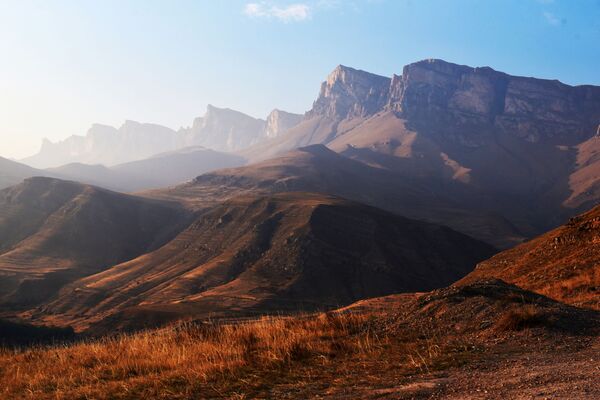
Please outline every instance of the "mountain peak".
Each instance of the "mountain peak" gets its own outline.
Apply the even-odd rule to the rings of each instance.
[[[350,83],[357,80],[388,80],[389,78],[365,71],[363,70],[357,69],[339,64],[341,65],[336,66],[333,71],[329,74],[326,82],[330,85],[336,84],[334,82],[340,81],[344,83]]]
[[[333,118],[345,117],[366,116],[374,113],[376,109],[380,108],[385,104],[390,84],[389,78],[348,67],[339,64],[329,75],[326,81],[322,83],[318,98],[313,105],[313,109],[307,113],[307,116],[322,115]]]
[[[300,123],[303,119],[303,115],[291,113],[277,109],[274,109],[267,117],[266,121],[265,132],[266,137],[273,138],[278,136]]]

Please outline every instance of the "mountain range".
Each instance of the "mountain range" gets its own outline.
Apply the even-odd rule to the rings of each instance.
[[[302,116],[275,109],[267,116],[266,120],[254,118],[240,112],[225,108],[218,108],[208,104],[205,115],[194,120],[192,126],[175,131],[160,125],[127,121],[119,128],[98,124],[94,124],[87,132],[85,136],[73,136],[54,144],[45,138],[39,153],[21,160],[24,164],[40,169],[61,167],[66,164],[78,163],[94,165],[101,164],[108,167],[149,158],[158,154],[178,150],[189,147],[203,147],[218,151],[235,151],[257,143],[268,138],[274,138],[301,121]]]
[[[385,77],[339,65],[323,83],[313,107],[303,116],[276,111],[262,121],[231,110],[209,107],[205,116],[177,132],[158,126],[128,122],[119,129],[95,126],[88,135],[50,145],[27,163],[48,167],[71,157],[72,163],[38,171],[5,159],[4,183],[11,184],[29,176],[44,175],[0,191],[0,312],[39,324],[70,326],[92,333],[105,333],[115,329],[139,329],[186,317],[244,317],[257,314],[335,308],[364,298],[402,292],[424,291],[496,277],[565,302],[595,308],[598,277],[595,269],[597,210],[574,218],[597,204],[600,195],[599,162],[600,87],[569,86],[556,81],[510,76],[487,67],[475,68],[434,60],[426,60],[405,66],[401,76]],[[124,195],[106,189],[138,193]],[[537,239],[521,243],[556,228]]]
[[[401,76],[385,77],[339,65],[323,83],[318,97],[302,122],[283,135],[244,150],[240,153],[252,162],[267,159],[295,148],[312,144],[323,144],[340,154],[368,165],[393,172],[412,180],[423,182],[427,187],[457,197],[464,206],[477,210],[499,214],[508,219],[524,236],[532,237],[556,226],[571,216],[589,209],[598,202],[598,161],[600,118],[600,87],[587,85],[574,87],[555,81],[512,76],[487,67],[474,68],[432,59],[406,65]]]
[[[215,151],[198,146],[194,146],[157,154],[142,160],[134,161],[109,167],[99,164],[70,163],[56,168],[36,169],[14,161],[0,158],[0,190],[17,184],[28,178],[35,177],[49,177],[80,182],[122,192],[132,192],[171,186],[194,179],[200,173],[211,171],[222,168],[240,166],[248,163],[245,159],[234,154]]]

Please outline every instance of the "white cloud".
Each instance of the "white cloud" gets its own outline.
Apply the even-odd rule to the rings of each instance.
[[[547,12],[543,12],[543,15],[546,20],[550,25],[557,26],[561,24],[561,20],[555,15],[553,13],[549,12],[545,11]]]
[[[264,2],[252,3],[247,3],[243,10],[245,14],[251,17],[262,18],[275,18],[283,22],[296,22],[309,19],[311,15],[311,9],[309,5],[301,3],[290,4],[285,6],[280,6],[272,3],[268,3],[263,1]]]

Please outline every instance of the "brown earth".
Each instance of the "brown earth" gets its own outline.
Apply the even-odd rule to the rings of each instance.
[[[600,324],[599,312],[571,307],[504,283],[492,280],[420,294],[395,295],[364,301],[338,311],[323,314],[220,323],[193,322],[158,330],[55,347],[0,351],[0,394],[7,398],[40,399],[126,399],[149,398],[172,399],[302,399],[310,398],[352,399],[597,399],[600,393],[597,383]]]
[[[470,272],[475,264],[495,253],[492,247],[448,228],[400,217],[375,208],[333,197],[316,194],[293,192],[262,197],[250,196],[236,197],[202,214],[183,232],[162,248],[78,281],[62,290],[58,298],[30,315],[37,321],[56,325],[72,325],[79,330],[88,329],[92,334],[120,329],[137,329],[184,317],[218,317],[333,308],[364,298],[400,292],[421,291],[448,285]]]
[[[600,310],[600,206],[573,218],[566,224],[528,242],[498,254],[490,259],[480,263],[474,271],[458,283],[466,284],[479,279],[495,277],[515,284],[523,288],[543,294],[551,298],[570,304]]]
[[[57,293],[62,286],[79,278],[96,273],[112,265],[138,256],[159,247],[174,237],[189,222],[189,213],[176,204],[124,195],[91,186],[48,178],[30,178],[19,185],[0,191],[0,303],[2,310],[10,312],[42,303]]]

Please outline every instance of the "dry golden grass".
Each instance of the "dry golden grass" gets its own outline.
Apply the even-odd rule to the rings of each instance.
[[[296,363],[309,363],[313,365],[324,365],[335,359],[350,357],[365,358],[386,344],[386,339],[373,334],[370,317],[356,314],[322,315],[314,317],[289,318],[279,317],[227,325],[204,325],[186,323],[163,329],[58,347],[28,349],[20,351],[3,350],[0,354],[0,398],[65,399],[79,399],[137,398],[143,396],[170,398],[200,398],[208,387],[218,394],[219,381],[235,381],[244,377],[252,370],[261,371],[286,369]]]
[[[513,308],[504,313],[496,323],[496,328],[501,331],[517,331],[532,327],[549,323],[546,317],[541,313],[532,305],[525,305]]]
[[[560,281],[541,290],[540,293],[561,302],[567,302],[577,306],[600,310],[600,268],[592,268],[581,272],[570,277],[565,278]]]
[[[0,399],[187,399],[314,398],[318,396],[337,398],[375,398],[380,389],[387,393],[417,380],[429,379],[440,374],[471,373],[472,368],[462,369],[467,364],[494,359],[504,362],[505,357],[519,357],[524,354],[551,356],[558,336],[561,342],[575,335],[580,347],[581,334],[591,335],[593,325],[583,324],[571,333],[546,329],[556,322],[574,321],[577,325],[594,314],[547,303],[525,303],[524,293],[516,288],[493,282],[461,289],[453,288],[436,291],[429,295],[407,296],[403,295],[368,301],[340,312],[289,317],[265,317],[257,320],[207,324],[188,322],[157,330],[60,346],[31,348],[19,350],[0,349]],[[517,295],[523,302],[513,301]]]

